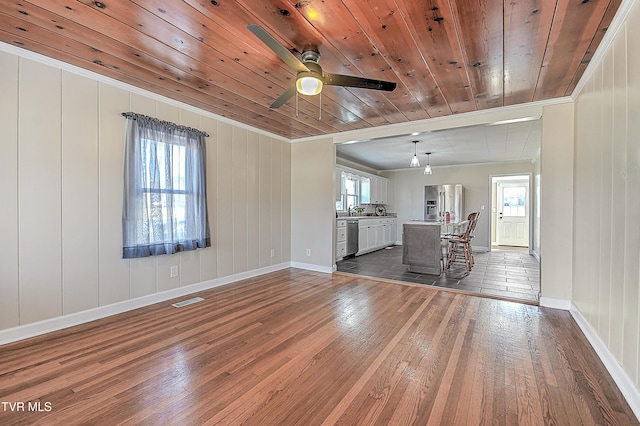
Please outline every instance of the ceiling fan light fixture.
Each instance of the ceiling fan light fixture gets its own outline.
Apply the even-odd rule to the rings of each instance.
[[[298,78],[296,82],[296,88],[299,93],[305,95],[315,95],[319,94],[322,90],[323,86],[323,82],[318,77],[311,75],[305,75]]]
[[[413,141],[414,145],[414,155],[412,159],[411,158],[410,167],[413,168],[420,167],[420,165],[419,160],[417,156],[417,145],[418,141]]]

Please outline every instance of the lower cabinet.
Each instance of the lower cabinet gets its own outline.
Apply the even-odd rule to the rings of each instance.
[[[386,247],[395,244],[397,232],[396,229],[396,218],[390,219],[359,219],[359,245],[357,255],[362,254]]]
[[[336,220],[336,237],[335,239],[336,243],[336,260],[342,259],[346,254],[346,220]]]

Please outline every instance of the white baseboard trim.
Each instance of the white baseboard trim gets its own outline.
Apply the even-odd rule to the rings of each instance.
[[[309,264],[300,262],[294,262],[292,261],[290,266],[294,268],[296,268],[308,270],[318,272],[329,273],[329,274],[333,273],[333,267],[327,267],[313,264]]]
[[[570,300],[550,298],[548,297],[540,297],[539,306],[556,309],[567,310],[567,311],[571,310],[572,304]]]
[[[571,307],[570,312],[578,325],[594,349],[622,393],[630,407],[640,422],[640,390],[637,388],[610,351],[583,315],[575,304],[571,303]]]
[[[0,331],[0,345],[14,342],[89,322],[150,305],[188,295],[205,290],[291,267],[290,261],[283,263],[206,281],[141,297],[120,302],[54,318],[11,328]]]

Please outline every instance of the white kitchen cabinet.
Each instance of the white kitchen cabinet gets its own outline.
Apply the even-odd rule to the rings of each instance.
[[[341,219],[336,221],[336,239],[335,237],[336,245],[336,260],[342,259],[346,254],[346,235],[347,229],[346,224],[346,220]]]
[[[359,255],[383,248],[395,244],[395,228],[396,218],[386,218],[384,219],[359,219],[359,245],[357,254]]]
[[[392,243],[391,238],[391,227],[392,227],[389,222],[390,221],[385,220],[383,226],[384,236],[383,234],[383,239],[385,246],[390,244]]]
[[[380,225],[376,223],[370,223],[367,227],[367,241],[368,243],[367,250],[376,249],[378,244],[377,241],[377,229]]]
[[[372,186],[372,178],[360,176],[360,204],[368,204],[372,203],[371,198],[372,192],[371,194]]]
[[[386,178],[379,178],[380,180],[378,184],[378,191],[377,198],[379,199],[378,204],[387,204],[388,202],[388,179]]]
[[[379,177],[370,177],[370,204],[387,204],[388,180],[387,178]]]
[[[367,231],[368,227],[364,220],[359,220],[358,244],[358,250],[357,254],[361,254],[368,251],[369,247],[368,237],[368,233]]]
[[[384,238],[386,225],[381,220],[380,223],[375,226],[374,225],[375,235],[375,248],[386,247],[387,243]]]

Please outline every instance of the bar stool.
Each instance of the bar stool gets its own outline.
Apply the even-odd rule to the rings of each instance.
[[[464,258],[464,262],[467,272],[470,272],[474,262],[471,246],[471,241],[473,237],[473,233],[475,229],[479,215],[479,212],[473,212],[468,215],[468,225],[463,234],[449,237],[448,239],[449,245],[446,268],[448,270],[450,270],[452,264],[460,257]]]

